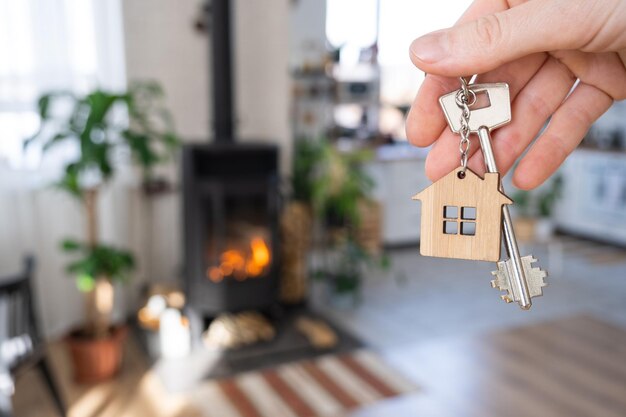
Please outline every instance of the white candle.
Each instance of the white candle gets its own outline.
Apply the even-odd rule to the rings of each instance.
[[[190,332],[189,327],[183,324],[180,311],[172,308],[168,308],[160,315],[160,329],[159,333],[161,352],[162,357],[167,358],[179,358],[188,355],[190,351]]]

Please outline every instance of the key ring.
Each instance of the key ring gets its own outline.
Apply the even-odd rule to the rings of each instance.
[[[477,97],[473,90],[469,89],[467,82],[464,77],[459,77],[461,84],[461,89],[457,93],[455,97],[456,104],[460,107],[463,108],[465,104],[469,107],[473,106],[475,104]]]
[[[476,101],[476,95],[468,86],[467,82],[464,77],[459,77],[461,88],[457,93],[455,97],[455,101],[458,107],[462,109],[460,120],[461,128],[459,133],[461,137],[459,146],[459,150],[461,155],[461,163],[462,171],[459,172],[459,178],[464,178],[466,169],[467,169],[468,155],[471,143],[469,139],[470,132],[469,123],[470,117],[471,115],[470,108]]]
[[[467,97],[468,97],[469,91],[468,85],[466,79],[465,81],[465,77],[461,76],[459,78],[461,85],[461,91],[462,91],[464,96]]]

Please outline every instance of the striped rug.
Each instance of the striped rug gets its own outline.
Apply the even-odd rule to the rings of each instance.
[[[284,365],[273,369],[241,374],[233,378],[208,382],[197,388],[191,395],[191,399],[203,417],[312,417],[337,416],[345,412],[377,401],[417,390],[416,386],[386,364],[375,354],[369,351],[362,350],[349,354],[323,356],[313,360]]]

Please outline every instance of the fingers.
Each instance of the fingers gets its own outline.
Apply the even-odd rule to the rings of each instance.
[[[407,117],[406,126],[407,137],[413,145],[423,147],[431,145],[440,135],[447,125],[438,104],[439,96],[458,88],[458,74],[454,77],[443,77],[430,74],[425,77]],[[508,6],[505,0],[477,0],[470,6],[456,24],[461,24],[487,14],[505,10]]]
[[[406,125],[406,132],[408,140],[415,146],[424,147],[431,145],[442,133],[447,126],[444,116],[438,103],[439,97],[446,93],[458,88],[459,79],[428,75],[423,82],[407,116]]]
[[[534,54],[503,66],[478,78],[478,82],[486,82],[507,81],[509,84],[511,100],[515,100],[519,93],[543,66],[546,61],[547,54]],[[430,151],[426,161],[426,174],[431,180],[435,181],[455,168],[459,163],[459,135],[451,132],[447,127],[440,136],[436,137],[437,141],[432,150]],[[473,155],[479,147],[477,140],[472,136],[469,156]],[[433,106],[442,114],[441,109],[437,106]]]
[[[610,7],[598,7],[598,2],[579,0],[537,0],[527,2],[507,10],[489,14],[446,30],[436,31],[415,40],[411,46],[411,53],[414,64],[427,73],[449,76],[463,74],[484,73],[508,62],[531,53],[564,49],[579,49],[591,43],[602,30],[604,24],[611,16],[612,11]]]
[[[558,109],[576,81],[575,77],[567,67],[553,58],[549,58],[535,76],[521,91],[512,103],[512,123],[495,131],[493,135],[493,149],[500,174],[505,175],[517,159],[538,134],[550,116]],[[482,152],[478,150],[475,155],[471,157],[468,165],[471,169],[480,174],[485,172]]]
[[[616,100],[626,99],[626,68],[618,53],[609,52],[603,53],[587,53],[580,51],[566,50],[553,52],[550,54],[566,65],[580,80],[586,84],[592,85],[605,92]]]
[[[514,173],[513,182],[519,188],[528,190],[539,186],[553,173],[580,142],[594,121],[598,119],[613,103],[613,99],[604,92],[593,86],[581,82],[555,113],[545,131],[538,139],[521,161]]]
[[[457,78],[451,78],[429,75],[427,79],[422,85],[407,118],[406,124],[407,138],[413,145],[422,147],[431,145],[435,140],[454,137],[449,130],[442,111],[438,103],[439,96],[459,88],[459,82]],[[477,82],[482,83],[507,81],[510,88],[511,99],[514,99],[517,94],[541,67],[547,58],[547,54],[533,54],[479,76]],[[458,146],[449,141],[443,141],[448,144],[447,149]]]

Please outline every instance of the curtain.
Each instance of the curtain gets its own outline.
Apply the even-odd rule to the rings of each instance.
[[[37,98],[41,93],[53,90],[70,90],[80,93],[97,86],[113,89],[123,89],[125,85],[124,54],[120,7],[119,0],[0,0],[0,164],[14,168],[37,168],[41,161],[39,152],[23,153],[22,140],[37,129],[38,121],[35,111]]]
[[[45,335],[58,335],[82,320],[82,298],[63,269],[67,260],[59,251],[59,241],[66,237],[83,237],[84,217],[79,205],[69,197],[49,186],[55,179],[62,162],[62,155],[51,153],[42,158],[39,150],[35,147],[25,154],[22,149],[23,140],[35,131],[39,123],[36,110],[38,95],[51,90],[69,90],[80,94],[97,87],[123,91],[126,84],[122,19],[120,0],[0,0],[0,276],[20,270],[24,253],[33,253],[36,259],[35,293]],[[139,258],[142,254],[141,213],[144,207],[136,189],[125,184],[113,184],[104,191],[100,202],[102,239],[109,243],[133,249]]]

